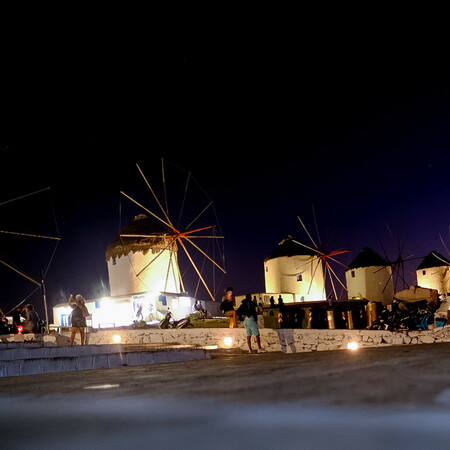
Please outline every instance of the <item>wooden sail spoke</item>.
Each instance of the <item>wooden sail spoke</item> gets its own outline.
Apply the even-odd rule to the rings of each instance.
[[[192,245],[201,253],[211,262],[217,267],[224,273],[226,274],[226,271],[215,261],[206,253],[199,247],[193,242],[190,239],[190,238],[185,237],[186,240]]]
[[[46,239],[55,240],[61,240],[61,238],[57,237],[41,235],[26,233],[18,232],[14,232],[10,231],[0,230],[0,233],[4,234],[17,235],[17,236],[30,237]]]
[[[182,240],[179,240],[181,246],[185,252],[187,256],[198,275],[208,293],[213,301],[215,301],[215,299],[205,281],[199,270],[196,265],[188,251]]]

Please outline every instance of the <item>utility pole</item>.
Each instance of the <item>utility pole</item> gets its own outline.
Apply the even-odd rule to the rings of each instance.
[[[46,292],[44,276],[43,270],[41,267],[41,286],[44,303],[45,312],[46,328],[46,334],[49,334],[49,330],[48,313],[47,305]]]

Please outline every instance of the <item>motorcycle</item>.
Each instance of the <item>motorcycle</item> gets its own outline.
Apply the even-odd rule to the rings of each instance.
[[[412,330],[420,328],[427,330],[428,328],[428,323],[431,323],[433,317],[432,313],[425,300],[407,305],[395,302],[392,305],[390,310],[385,306],[376,320],[369,329],[380,330],[387,330],[391,331],[402,330]]]

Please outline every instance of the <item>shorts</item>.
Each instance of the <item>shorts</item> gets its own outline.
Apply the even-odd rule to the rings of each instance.
[[[247,336],[259,336],[259,328],[257,324],[257,323],[253,317],[246,317],[244,321],[244,325],[246,330]]]

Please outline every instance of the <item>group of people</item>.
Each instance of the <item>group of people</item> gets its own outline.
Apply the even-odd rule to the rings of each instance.
[[[244,322],[244,326],[246,330],[248,349],[249,353],[265,353],[266,351],[261,345],[259,327],[258,328],[257,318],[259,311],[258,305],[255,297],[252,301],[251,295],[247,294],[240,306],[236,310],[236,300],[233,294],[233,288],[228,287],[225,292],[225,296],[222,298],[221,307],[222,312],[228,317],[230,318],[230,328],[237,328],[237,319],[238,319]],[[252,336],[255,336],[256,342],[258,349],[253,351],[252,345]]]
[[[27,333],[37,333],[41,332],[41,321],[38,314],[34,309],[33,304],[27,304],[25,307],[19,306],[15,309],[12,315],[12,327],[5,323],[11,332],[16,333],[20,332]],[[4,317],[3,320],[7,320]]]

